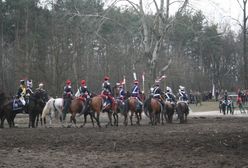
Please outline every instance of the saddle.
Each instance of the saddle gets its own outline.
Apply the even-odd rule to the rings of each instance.
[[[138,103],[136,104],[136,108],[137,110],[141,110],[142,108],[143,103],[140,101],[138,97],[132,96],[128,99],[130,100],[130,98],[132,98],[136,99]]]
[[[76,98],[84,102],[86,101],[86,98],[82,96],[80,96]]]

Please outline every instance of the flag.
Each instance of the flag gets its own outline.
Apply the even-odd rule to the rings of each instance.
[[[124,75],[123,78],[123,79],[120,83],[123,85],[127,84],[126,83],[126,79]]]
[[[143,72],[142,75],[142,81],[145,81],[145,72]]]
[[[133,76],[134,80],[137,80],[137,76],[135,72],[133,72]]]

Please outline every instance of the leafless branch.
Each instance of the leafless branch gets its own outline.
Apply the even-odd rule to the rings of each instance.
[[[244,10],[239,0],[237,0],[238,3],[241,9]]]

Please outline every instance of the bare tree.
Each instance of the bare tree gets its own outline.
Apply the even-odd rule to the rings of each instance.
[[[155,16],[153,18],[152,23],[148,22],[148,16],[145,12],[144,7],[143,0],[139,0],[139,4],[134,3],[130,0],[126,0],[135,10],[140,17],[142,25],[142,29],[143,41],[142,46],[144,49],[144,56],[147,60],[147,61],[149,68],[149,72],[151,79],[150,81],[154,81],[157,77],[160,74],[157,72],[164,73],[165,71],[169,65],[172,61],[170,60],[168,61],[168,65],[164,65],[158,72],[157,66],[159,54],[161,47],[161,45],[166,36],[166,34],[168,30],[172,25],[173,24],[173,20],[169,20],[169,16],[170,0],[166,0],[166,7],[163,6],[165,6],[165,2],[164,0],[160,0],[160,7],[158,4],[156,0],[153,0],[153,5],[155,6],[156,12]],[[188,4],[188,0],[185,0],[180,8],[179,8],[178,12],[182,12]],[[166,8],[166,10],[163,9]]]
[[[244,75],[244,84],[245,88],[248,88],[248,69],[247,62],[248,64],[247,53],[247,48],[246,50],[247,44],[247,24],[246,26],[247,22],[248,16],[247,17],[246,10],[247,0],[242,0],[243,5],[239,0],[237,0],[238,3],[243,13],[243,23],[242,27],[243,37],[243,57],[244,65],[243,63]]]

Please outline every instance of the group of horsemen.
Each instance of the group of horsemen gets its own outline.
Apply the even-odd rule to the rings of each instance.
[[[171,88],[167,86],[166,88],[166,92],[164,93],[160,87],[160,81],[155,81],[155,83],[153,87],[152,87],[150,91],[151,91],[150,95],[154,98],[155,98],[160,102],[163,107],[164,104],[164,100],[169,101],[174,104],[176,101],[176,97],[173,93]],[[25,106],[26,102],[25,103],[26,98],[32,94],[33,94],[32,87],[33,87],[32,80],[27,80],[25,84],[25,80],[21,80],[20,82],[20,86],[17,93],[16,100],[20,100],[18,101],[22,104],[18,106]],[[112,106],[115,101],[113,95],[112,97],[112,92],[111,85],[109,81],[110,78],[107,76],[105,76],[103,81],[102,86],[101,96],[103,97],[105,101],[103,107]],[[63,108],[63,113],[67,113],[69,110],[70,105],[73,97],[73,92],[70,80],[66,80],[66,85],[64,86],[63,93],[63,101],[64,99]],[[88,103],[92,95],[86,84],[86,80],[81,80],[81,85],[78,89],[75,95],[75,97],[80,97],[84,102]],[[142,102],[140,96],[142,93],[139,86],[139,82],[138,80],[134,80],[132,88],[130,94],[131,92],[131,97],[135,97],[137,100],[141,108],[142,106]],[[127,93],[124,89],[123,83],[122,82],[118,84],[118,92],[117,99],[123,102],[126,98],[126,93]],[[183,101],[187,102],[188,100],[188,96],[185,91],[185,89],[183,86],[179,86],[179,94],[178,92],[179,101]],[[40,83],[38,87],[35,91],[35,92],[39,91],[40,92],[46,92],[43,88],[43,83]]]

